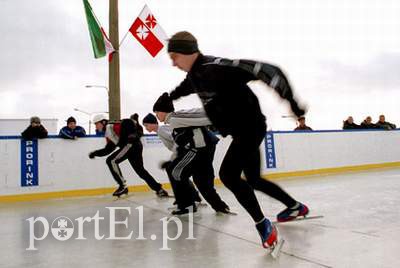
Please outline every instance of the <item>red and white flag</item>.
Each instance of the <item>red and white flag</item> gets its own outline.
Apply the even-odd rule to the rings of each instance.
[[[167,36],[152,13],[146,4],[143,9],[132,25],[129,30],[131,33],[144,47],[154,58],[158,53],[166,44],[167,40]]]

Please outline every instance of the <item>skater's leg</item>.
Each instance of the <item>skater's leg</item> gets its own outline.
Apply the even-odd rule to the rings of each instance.
[[[262,192],[278,200],[284,204],[288,207],[296,206],[296,201],[278,185],[268,180],[261,178],[260,173],[260,155],[259,146],[253,150],[246,153],[244,170],[243,170],[247,181],[254,189]]]
[[[138,176],[146,182],[152,190],[157,192],[162,189],[162,185],[156,181],[148,171],[144,168],[142,152],[143,151],[143,147],[141,143],[136,143],[134,145],[129,153],[129,158],[128,158],[131,165],[134,170],[138,175]]]
[[[195,190],[193,186],[189,181],[189,177],[191,176],[191,172],[193,164],[193,160],[196,156],[196,152],[191,150],[186,150],[188,151],[180,152],[178,155],[171,163],[166,170],[171,183],[172,189],[173,189],[178,208],[179,209],[183,209],[189,206],[194,205],[195,199],[194,192]]]
[[[241,179],[241,173],[244,167],[243,158],[247,157],[243,154],[243,150],[240,145],[238,141],[234,138],[224,158],[219,172],[220,178],[223,183],[235,196],[239,202],[246,210],[250,215],[256,223],[260,222],[264,219],[264,215],[260,207],[254,192],[253,188],[245,181]]]
[[[214,187],[214,181],[215,177],[214,170],[212,163],[215,150],[215,146],[210,146],[210,147],[200,151],[198,155],[195,160],[195,164],[193,168],[193,180],[197,187],[200,192],[204,198],[211,206],[214,210],[219,211],[223,211],[229,208],[226,203],[222,200],[216,191]]]
[[[114,179],[120,186],[124,186],[125,185],[125,181],[122,174],[118,164],[127,159],[128,155],[127,153],[129,149],[128,147],[124,147],[111,154],[111,155],[107,157],[106,162],[107,165]]]

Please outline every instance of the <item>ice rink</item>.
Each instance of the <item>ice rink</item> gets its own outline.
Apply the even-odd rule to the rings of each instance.
[[[161,250],[163,243],[162,237],[166,235],[161,219],[168,215],[168,209],[172,204],[173,199],[158,200],[153,193],[135,193],[125,200],[114,201],[108,196],[0,204],[1,239],[0,244],[0,267],[202,267],[400,267],[400,209],[400,169],[388,169],[376,171],[338,175],[306,177],[276,181],[297,199],[307,204],[311,211],[311,215],[324,215],[322,219],[308,220],[277,225],[281,235],[286,240],[279,258],[275,259],[265,253],[251,218],[239,205],[232,194],[222,186],[216,188],[234,212],[238,212],[238,216],[218,215],[209,207],[200,208],[194,217],[193,232],[194,239],[188,239],[190,228],[187,217],[182,219],[183,233],[176,241],[168,241],[167,247],[171,250]],[[35,251],[27,250],[30,243],[30,224],[27,219],[33,217],[44,217],[51,227],[53,220],[61,216],[70,218],[75,226],[72,237],[65,241],[59,241],[49,232],[48,236],[41,241],[35,241]],[[128,228],[120,224],[115,227],[116,236],[127,236],[133,231],[132,238],[127,240],[106,239],[110,234],[110,210],[106,207],[116,207],[131,208],[129,216],[127,210],[119,210],[115,213],[117,222],[127,219]],[[258,192],[258,197],[267,216],[274,219],[276,214],[283,209],[282,205]],[[83,217],[93,217],[98,212],[98,217],[105,217],[99,224],[99,235],[104,235],[103,239],[95,239],[96,227],[93,221],[84,223],[80,230],[76,218]],[[138,240],[141,205],[143,209],[143,236],[147,240]],[[167,226],[168,235],[173,238],[177,232],[177,225],[171,221]],[[36,230],[35,235],[41,237],[44,231],[43,224],[37,221],[34,226]],[[156,235],[156,239],[152,240],[150,235]],[[81,235],[86,239],[76,239]]]

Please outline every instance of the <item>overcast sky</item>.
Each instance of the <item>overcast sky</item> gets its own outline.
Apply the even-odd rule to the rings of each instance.
[[[307,122],[313,129],[339,129],[347,116],[352,115],[358,124],[369,114],[375,122],[380,114],[385,114],[387,121],[400,125],[399,99],[400,71],[400,0],[324,0],[255,0],[249,1],[237,0],[213,1],[172,0],[168,1],[119,0],[119,28],[121,40],[146,2],[169,37],[179,30],[188,30],[198,38],[200,50],[205,54],[233,58],[244,58],[255,59],[279,65],[288,76],[299,99],[308,106]],[[34,114],[44,118],[58,118],[60,128],[67,117],[73,115],[78,119],[78,123],[87,129],[88,116],[72,110],[76,108],[89,112],[107,111],[107,94],[104,88],[84,88],[89,84],[108,86],[108,63],[106,58],[94,60],[82,0],[0,0],[1,71],[0,76],[0,118],[28,118]],[[142,117],[151,111],[154,102],[161,93],[173,89],[186,74],[172,67],[165,49],[154,60],[132,36],[128,35],[120,49],[121,73],[121,95],[122,117],[138,112]],[[272,91],[261,83],[257,82],[250,85],[259,97],[270,128],[274,130],[288,130],[295,128],[295,121],[281,117],[289,114],[288,107],[278,99]],[[104,28],[108,31],[108,0],[90,0],[91,5]],[[177,103],[178,109],[202,106],[195,95]]]

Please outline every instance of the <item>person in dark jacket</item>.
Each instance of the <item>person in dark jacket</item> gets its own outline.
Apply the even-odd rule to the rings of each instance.
[[[306,130],[312,131],[312,128],[306,125],[305,121],[305,117],[303,116],[302,116],[298,118],[298,126],[293,130],[296,131],[308,131]]]
[[[112,195],[119,197],[122,195],[128,194],[128,190],[125,179],[123,177],[120,169],[119,164],[127,159],[139,177],[143,179],[156,194],[159,197],[167,197],[168,193],[163,189],[161,184],[156,181],[143,166],[143,158],[142,154],[143,150],[143,146],[140,140],[143,134],[139,131],[135,122],[130,119],[124,119],[121,121],[110,123],[106,120],[103,120],[106,140],[107,142],[105,147],[101,149],[93,151],[89,153],[89,158],[102,157],[111,154],[111,155],[107,157],[106,162],[113,177],[119,186]]]
[[[344,121],[343,122],[343,129],[359,129],[361,128],[360,125],[355,124],[352,116],[350,116]]]
[[[188,177],[192,176],[194,182],[205,199],[212,207],[217,212],[229,214],[230,210],[228,206],[219,196],[214,187],[214,181],[215,177],[214,173],[213,162],[216,145],[220,140],[205,127],[211,124],[203,109],[197,109],[174,111],[174,106],[167,93],[164,93],[157,101],[154,105],[153,110],[160,121],[166,124],[163,126],[168,126],[173,130],[169,136],[164,135],[163,139],[167,138],[168,141],[164,141],[165,144],[171,144],[171,138],[174,145],[172,148],[174,154],[171,160],[167,162],[164,166],[166,170],[174,192],[178,208],[171,214],[176,215],[188,213],[190,208],[196,211],[196,191],[190,182]]]
[[[30,126],[25,129],[21,134],[22,138],[27,140],[38,139],[46,138],[48,136],[48,132],[42,124],[40,118],[36,116],[34,116],[30,118]]]
[[[380,128],[378,127],[374,124],[372,122],[372,118],[369,116],[367,116],[364,121],[360,124],[360,127],[363,129],[375,129]]]
[[[384,115],[380,115],[379,118],[379,120],[375,125],[379,128],[387,130],[392,130],[396,129],[396,125],[385,121],[385,117]]]
[[[202,55],[199,50],[196,38],[189,32],[184,31],[174,34],[168,42],[168,52],[173,65],[187,73],[186,78],[169,95],[172,101],[188,95],[195,93],[199,96],[208,117],[222,136],[232,135],[232,142],[223,160],[219,174],[221,180],[228,189],[232,191],[239,202],[253,218],[261,238],[263,247],[267,248],[274,247],[278,241],[276,228],[264,215],[253,190],[258,190],[284,203],[287,208],[277,215],[278,221],[288,221],[307,214],[309,208],[294,199],[275,183],[260,177],[260,146],[265,136],[266,130],[265,116],[262,114],[258,99],[247,85],[249,81],[260,80],[273,89],[282,99],[287,101],[293,113],[298,117],[304,115],[305,111],[294,98],[292,89],[286,77],[278,67],[266,63],[250,60],[233,60]],[[246,180],[240,178],[243,171]]]
[[[73,117],[69,117],[67,120],[67,126],[64,127],[60,130],[59,135],[61,137],[65,139],[77,139],[78,137],[82,137],[86,136],[86,133],[83,127],[79,126],[76,125],[76,119]]]

